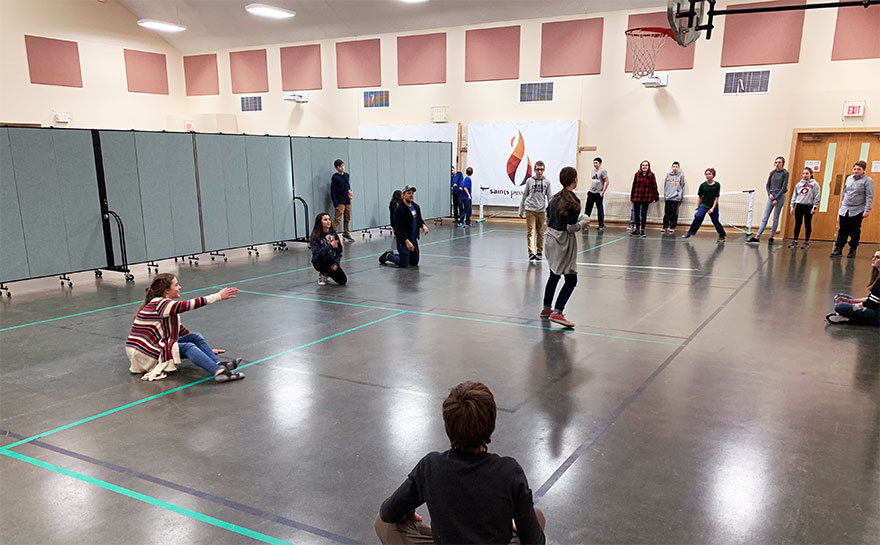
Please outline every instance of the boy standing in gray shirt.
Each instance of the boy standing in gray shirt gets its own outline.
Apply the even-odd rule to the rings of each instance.
[[[543,260],[544,232],[546,221],[546,210],[550,197],[549,181],[544,177],[545,165],[543,161],[536,161],[535,166],[535,174],[527,179],[518,212],[521,218],[525,214],[527,229],[527,243],[530,262]]]
[[[604,220],[604,195],[610,183],[607,172],[602,166],[602,159],[596,156],[593,161],[594,170],[591,176],[591,183],[587,195],[587,201],[585,209],[585,214],[588,220],[586,225],[588,226],[594,203],[597,209],[599,225],[598,230],[603,231],[605,227]]]
[[[774,242],[774,235],[778,227],[781,211],[784,205],[783,195],[787,192],[787,186],[789,179],[789,173],[784,167],[785,159],[780,156],[775,159],[774,163],[775,167],[770,173],[766,185],[766,190],[768,195],[768,199],[766,203],[762,220],[757,234],[747,239],[747,243],[758,243],[760,237],[766,228],[770,214],[773,213],[774,217],[772,225],[771,232],[768,242],[771,246]]]
[[[839,225],[838,234],[835,245],[830,257],[841,257],[843,247],[849,238],[850,250],[847,257],[853,259],[856,255],[856,250],[859,244],[862,220],[870,215],[872,208],[874,193],[873,180],[865,174],[867,165],[866,161],[859,160],[853,164],[852,173],[846,180],[841,198],[839,209]]]
[[[664,193],[665,211],[661,231],[666,232],[673,233],[677,225],[679,208],[684,196],[684,191],[685,179],[683,174],[680,170],[680,163],[676,161],[671,164],[671,171],[666,175],[664,187]]]

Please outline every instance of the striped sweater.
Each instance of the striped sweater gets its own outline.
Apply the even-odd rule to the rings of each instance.
[[[182,325],[179,314],[221,300],[220,293],[183,301],[160,297],[154,298],[138,311],[126,342],[126,354],[130,361],[130,372],[135,373],[144,373],[143,380],[158,380],[165,377],[167,371],[174,371],[181,361],[178,344],[179,337],[188,334],[189,330]]]

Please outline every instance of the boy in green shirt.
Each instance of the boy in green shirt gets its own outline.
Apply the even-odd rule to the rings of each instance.
[[[726,238],[726,233],[719,219],[718,204],[720,193],[720,184],[714,180],[716,173],[715,169],[711,167],[705,170],[706,181],[700,187],[697,195],[701,198],[700,203],[695,212],[695,216],[689,230],[681,237],[688,238],[694,235],[700,227],[707,213],[719,235],[718,242],[724,242]]]

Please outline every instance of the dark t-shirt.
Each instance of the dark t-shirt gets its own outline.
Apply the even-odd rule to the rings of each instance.
[[[714,206],[715,200],[720,194],[720,183],[715,182],[711,185],[707,182],[703,182],[698,190],[698,194],[701,198],[700,205],[710,209]]]
[[[419,461],[402,485],[381,505],[380,518],[386,523],[397,523],[409,518],[417,507],[426,502],[430,513],[434,543],[442,544],[492,544],[507,545],[512,537],[511,520],[515,521],[519,538],[522,544],[545,544],[545,537],[535,514],[531,491],[522,468],[513,458],[486,453],[464,453],[451,449],[442,453],[432,452]]]

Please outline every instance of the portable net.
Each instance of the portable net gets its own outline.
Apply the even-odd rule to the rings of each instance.
[[[672,30],[658,27],[643,27],[626,30],[627,44],[632,56],[632,77],[637,79],[653,74],[657,55],[669,36],[673,37]]]

